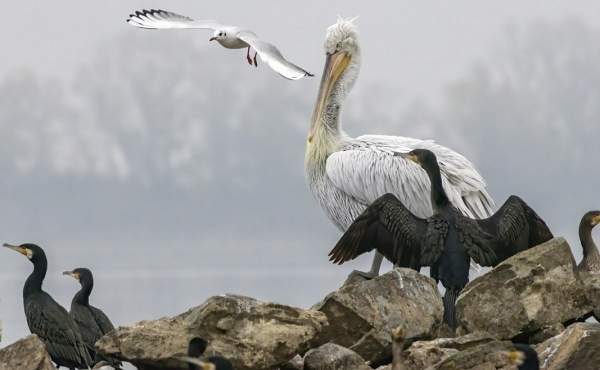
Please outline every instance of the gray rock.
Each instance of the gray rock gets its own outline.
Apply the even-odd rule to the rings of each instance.
[[[332,342],[353,350],[370,363],[381,361],[391,356],[392,339],[391,334],[392,329],[400,326],[404,327],[406,338],[423,337],[430,337],[442,320],[443,307],[441,298],[433,280],[410,269],[399,268],[371,280],[360,279],[347,281],[341,288],[327,296],[324,300],[313,307],[327,315],[329,325],[323,331],[319,339],[321,343]]]
[[[298,353],[303,353],[316,344],[315,338],[328,321],[322,312],[301,309],[272,303],[267,303],[246,297],[231,295],[211,297],[202,305],[176,317],[141,322],[131,327],[120,327],[101,339],[96,345],[100,352],[132,363],[136,366],[168,369],[184,368],[181,363],[173,358],[185,354],[190,337],[199,336],[207,340],[209,344],[205,355],[221,355],[229,358],[237,370],[275,369],[287,362]]]
[[[373,370],[366,364],[365,360],[353,351],[333,343],[327,343],[315,349],[308,351],[304,359],[304,370]]]
[[[429,370],[514,370],[515,366],[510,364],[508,358],[502,353],[514,349],[510,341],[503,341],[493,340],[455,353],[433,366],[426,369]]]
[[[557,238],[518,254],[506,260],[484,275],[473,280],[465,288],[457,301],[458,335],[478,331],[488,332],[500,339],[510,339],[521,333],[529,333],[537,331],[545,326],[566,322],[589,314],[593,310],[587,298],[585,288],[574,268],[575,262],[568,244],[563,238]]]
[[[561,323],[556,323],[556,324],[545,326],[531,336],[529,338],[529,344],[538,344],[547,340],[563,332],[565,329],[564,325],[560,324]]]
[[[562,333],[538,345],[536,349],[540,358],[541,369],[546,370],[596,370],[600,368],[600,324],[596,323],[577,323],[570,326]]]
[[[491,342],[496,341],[486,333],[472,333],[465,336],[450,338],[440,338],[429,341],[419,341],[412,343],[412,345],[404,351],[404,357],[406,365],[408,369],[423,369],[431,367],[459,352]]]
[[[35,335],[31,335],[0,350],[0,370],[55,370],[49,355],[46,350],[44,343]]]
[[[296,355],[289,361],[281,366],[279,370],[303,370],[304,368],[304,360],[300,355]]]

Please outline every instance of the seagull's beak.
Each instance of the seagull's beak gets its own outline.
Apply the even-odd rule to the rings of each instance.
[[[209,40],[209,42],[217,40],[217,37],[211,37]]]
[[[333,54],[327,54],[324,70],[321,81],[317,100],[312,117],[312,121],[307,141],[312,142],[313,138],[316,133],[316,130],[322,118],[323,111],[326,106],[332,90],[336,83],[339,79],[350,63],[351,59],[350,55],[345,52],[337,52]]]
[[[31,259],[32,253],[30,249],[20,246],[13,245],[6,243],[4,243],[3,246],[7,248],[11,249]]]

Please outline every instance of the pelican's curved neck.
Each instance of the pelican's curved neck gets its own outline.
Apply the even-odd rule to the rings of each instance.
[[[330,154],[338,149],[338,144],[345,135],[341,127],[340,116],[342,105],[346,95],[352,86],[358,70],[358,57],[343,53],[328,54],[326,61],[317,99],[312,116],[307,142],[306,163],[319,162],[324,162]]]

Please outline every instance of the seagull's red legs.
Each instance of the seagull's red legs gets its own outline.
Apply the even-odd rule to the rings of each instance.
[[[247,51],[247,61],[251,66],[253,63],[253,62],[250,56],[250,46],[248,46]]]

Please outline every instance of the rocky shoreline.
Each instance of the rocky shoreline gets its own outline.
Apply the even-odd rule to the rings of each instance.
[[[186,369],[175,357],[184,355],[190,338],[198,335],[209,341],[207,355],[217,354],[229,358],[238,370],[390,370],[392,343],[391,331],[398,326],[403,328],[406,338],[403,354],[407,368],[417,370],[460,370],[513,369],[499,353],[511,348],[511,340],[533,344],[540,357],[541,369],[596,370],[600,368],[600,323],[582,321],[600,313],[600,276],[579,275],[568,244],[563,238],[557,238],[510,258],[468,284],[457,301],[458,330],[455,337],[442,323],[443,306],[440,294],[433,280],[410,269],[398,268],[372,280],[352,276],[342,286],[309,309],[304,309],[233,295],[211,297],[201,305],[174,317],[141,322],[129,327],[119,327],[95,344],[101,353],[133,364],[143,370],[166,369]],[[53,368],[41,342],[33,335],[0,350],[0,369],[49,370]]]

